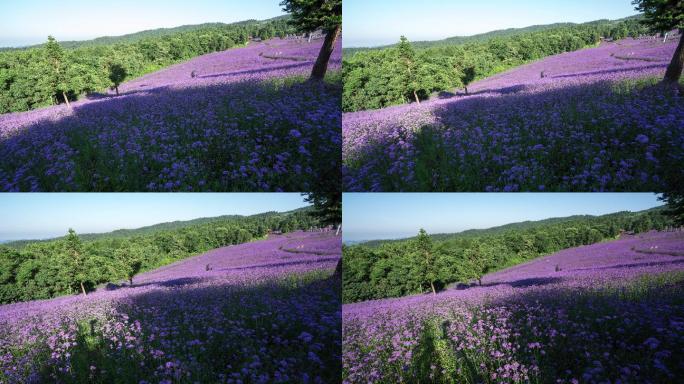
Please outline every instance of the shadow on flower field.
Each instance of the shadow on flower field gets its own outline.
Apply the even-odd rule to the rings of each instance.
[[[662,189],[666,178],[678,178],[682,170],[665,165],[684,163],[684,97],[676,91],[657,86],[654,79],[615,82],[604,81],[596,83],[519,89],[507,94],[489,91],[478,95],[434,101],[433,105],[387,108],[370,117],[360,114],[345,116],[343,160],[343,176],[346,190],[357,191],[651,191]]]
[[[167,285],[162,289],[152,289],[124,297],[115,303],[114,316],[105,322],[97,319],[79,322],[74,339],[77,346],[66,355],[61,355],[42,371],[42,378],[73,383],[258,383],[283,382],[320,383],[337,382],[341,376],[341,297],[338,279],[320,271],[306,275],[293,275],[248,285],[233,284],[219,279],[190,282],[184,285]]]
[[[293,191],[310,190],[312,186],[323,181],[331,183],[339,179],[341,136],[339,129],[341,122],[341,86],[338,79],[322,82],[307,82],[302,78],[291,77],[282,79],[250,80],[217,84],[201,84],[186,88],[170,86],[135,90],[117,97],[108,97],[77,105],[72,110],[60,109],[61,113],[15,128],[3,126],[0,135],[0,190],[11,191]]]
[[[680,273],[643,277],[627,285],[620,281],[611,287],[574,287],[559,285],[546,288],[538,287],[502,298],[492,300],[481,306],[430,316],[421,325],[417,344],[414,349],[411,365],[404,368],[402,378],[417,382],[452,383],[460,382],[503,383],[531,382],[550,383],[604,382],[674,382],[684,374],[684,365],[679,358],[679,352],[684,344],[684,274]]]

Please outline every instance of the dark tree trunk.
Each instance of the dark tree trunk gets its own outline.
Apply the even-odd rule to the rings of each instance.
[[[119,95],[119,93],[118,86],[115,86],[116,94],[118,97]]]
[[[334,276],[338,278],[341,278],[342,276],[342,259],[340,259],[337,264],[335,269]]]
[[[85,290],[83,282],[80,282],[80,286],[83,294],[85,296],[87,296],[87,294]]]
[[[129,278],[129,285],[132,286],[133,284],[133,278],[131,278],[133,277]]]
[[[684,65],[684,29],[680,29],[680,40],[670,63],[667,68],[663,82],[670,84],[674,84],[678,83],[681,76]]]
[[[63,91],[62,93],[64,100],[69,108],[70,108],[70,103],[67,96],[66,92]]]
[[[463,88],[465,88],[465,94],[468,95],[468,90],[467,86]]]
[[[341,26],[339,25],[332,30],[327,32],[325,39],[313,68],[311,75],[311,79],[318,80],[322,80],[326,73],[329,60],[332,53],[334,49],[335,44],[339,36],[341,30]]]
[[[482,286],[482,283],[481,278],[478,278],[478,282],[479,286]]]

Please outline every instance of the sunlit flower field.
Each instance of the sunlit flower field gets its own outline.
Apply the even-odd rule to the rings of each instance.
[[[684,375],[684,364],[680,358],[684,347],[684,232],[679,231],[626,236],[618,240],[564,250],[543,258],[484,276],[481,286],[474,284],[454,287],[436,295],[420,295],[343,305],[343,377],[345,383],[389,383],[408,382],[468,383],[597,383],[678,382]]]
[[[335,48],[330,63],[330,78],[324,82],[306,82],[323,40],[301,41],[275,39],[239,48],[205,55],[122,84],[119,88],[121,97],[112,93],[91,95],[73,104],[73,109],[60,105],[28,112],[0,115],[0,191],[307,191],[322,177],[333,177],[339,173],[341,140],[341,93],[338,72],[341,62],[341,43]]]
[[[0,383],[261,383],[326,383],[339,381],[341,374],[341,313],[340,280],[332,275],[341,253],[341,239],[330,232],[296,232],[291,234],[272,236],[265,240],[222,248],[136,276],[132,286],[111,284],[87,296],[72,296],[0,306]]]
[[[467,96],[461,92],[450,98],[437,98],[421,103],[343,114],[343,173],[345,190],[354,191],[651,191],[661,189],[669,171],[664,165],[684,163],[684,96],[675,90],[654,86],[663,75],[677,45],[676,38],[668,41],[627,39],[550,57],[471,84]]]

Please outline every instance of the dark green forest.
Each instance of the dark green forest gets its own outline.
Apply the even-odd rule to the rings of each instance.
[[[81,238],[71,230],[65,237],[48,241],[20,242],[21,247],[0,246],[0,304],[37,299],[44,299],[93,289],[99,284],[124,280],[132,281],[135,275],[206,251],[224,246],[243,243],[262,238],[270,231],[288,232],[319,226],[319,221],[311,207],[284,213],[272,212],[249,216],[227,216],[182,222],[167,223],[135,230],[116,231],[107,234],[84,236],[90,240]]]
[[[483,275],[568,248],[600,242],[617,238],[623,231],[637,233],[652,230],[661,230],[673,225],[672,219],[664,213],[664,209],[654,209],[635,213],[621,212],[600,216],[578,216],[540,221],[520,223],[484,230],[468,231],[455,234],[445,234],[433,237],[421,230],[417,237],[396,241],[374,242],[369,246],[365,244],[343,247],[343,299],[345,303],[422,293],[433,289],[438,290],[457,282],[466,283],[479,280]]]
[[[108,37],[82,42],[60,43],[50,37],[45,44],[31,48],[0,51],[0,113],[27,111],[35,108],[74,101],[84,94],[103,91],[117,86],[122,82],[201,55],[245,45],[251,36],[266,39],[296,32],[288,22],[289,17],[281,17],[267,21],[248,21],[231,24],[216,23],[148,31],[119,37]]]
[[[456,37],[434,42],[411,43],[402,37],[398,45],[381,49],[345,49],[343,63],[343,111],[349,112],[367,109],[375,109],[410,102],[418,102],[430,98],[434,93],[462,89],[467,93],[467,86],[472,82],[529,62],[560,53],[572,51],[596,45],[603,38],[619,39],[651,33],[641,22],[639,16],[616,21],[602,20],[581,24],[555,24],[551,26],[535,26],[522,29],[503,30],[470,37]]]

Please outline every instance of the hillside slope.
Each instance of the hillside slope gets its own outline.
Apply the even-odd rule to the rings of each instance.
[[[427,102],[343,114],[343,160],[346,191],[458,191],[481,190],[491,191],[658,190],[667,171],[663,165],[680,163],[683,158],[684,98],[679,94],[645,86],[662,76],[677,45],[677,38],[666,41],[625,39],[615,42],[603,43],[599,46],[549,57],[476,82],[468,87],[469,95],[461,91],[436,97]]]
[[[181,377],[194,382],[217,382],[227,377],[245,381],[270,381],[287,377],[297,382],[310,378],[325,381],[339,376],[339,341],[340,313],[339,283],[330,277],[341,254],[340,238],[329,232],[297,232],[260,241],[217,249],[135,277],[133,286],[108,286],[86,296],[72,296],[0,306],[0,381],[11,383],[25,382],[26,378],[59,380],[76,379],[82,374],[91,375],[89,380],[99,380],[113,374],[129,382],[176,380]],[[88,338],[88,349],[84,348],[84,337]]]
[[[308,83],[301,81],[310,73],[323,40],[310,42],[274,39],[227,51],[205,55],[122,84],[119,98],[111,92],[72,103],[73,108],[62,105],[21,113],[0,115],[0,190],[191,191],[205,190],[222,191],[297,191],[308,190],[320,175],[333,175],[339,167],[340,89],[326,82]],[[332,70],[340,67],[341,58],[339,42],[329,63]]]
[[[346,383],[362,383],[369,373],[379,382],[418,381],[422,378],[435,377],[445,380],[471,381],[477,378],[500,378],[506,382],[597,382],[611,378],[642,381],[669,382],[682,375],[684,367],[672,351],[680,350],[684,344],[682,314],[684,307],[684,231],[662,233],[652,232],[604,243],[564,250],[549,256],[485,276],[481,285],[460,286],[437,294],[418,295],[343,305],[343,376]]]

